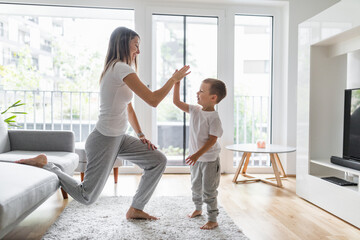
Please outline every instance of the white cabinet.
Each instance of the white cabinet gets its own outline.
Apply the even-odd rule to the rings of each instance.
[[[359,183],[359,181],[360,171],[345,167],[331,163],[329,159],[324,159],[320,160],[310,160],[310,175],[320,178],[324,177],[333,176],[334,176],[354,182]],[[360,184],[356,185],[358,186],[341,186],[342,189],[347,189],[352,191],[359,192],[360,190]]]
[[[341,186],[325,181],[320,177],[335,176],[345,179],[347,176],[351,176],[353,181],[359,181],[360,171],[332,164],[330,160],[331,155],[342,157],[343,137],[344,91],[348,88],[360,88],[360,15],[354,9],[360,9],[360,1],[350,0],[343,0],[316,16],[299,25],[298,83],[297,136],[297,194],[301,197],[354,225],[360,228],[360,186]]]

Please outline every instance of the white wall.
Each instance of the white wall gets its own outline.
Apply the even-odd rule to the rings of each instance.
[[[283,86],[287,89],[286,103],[288,105],[284,107],[287,109],[286,120],[283,121],[287,123],[286,129],[285,142],[291,146],[296,146],[296,142],[297,106],[297,79],[298,49],[298,24],[317,14],[341,0],[289,0],[289,35],[288,58],[288,77],[287,86]],[[296,153],[288,154],[287,161],[284,167],[288,174],[296,174]]]
[[[349,53],[348,54],[348,71],[347,69],[348,75],[347,88],[356,88],[360,87],[359,85],[360,73],[360,67],[359,69],[360,63],[360,50],[359,50]]]

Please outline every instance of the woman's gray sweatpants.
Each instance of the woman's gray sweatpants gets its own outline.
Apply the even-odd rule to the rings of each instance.
[[[207,205],[208,221],[215,222],[219,213],[217,205],[217,197],[218,193],[217,189],[219,185],[220,179],[220,160],[218,157],[215,161],[209,162],[196,162],[195,165],[190,167],[191,171],[192,195],[192,199],[195,205],[196,210],[202,211],[202,205],[204,201]]]
[[[48,163],[44,168],[55,173],[59,178],[61,187],[72,197],[79,202],[87,205],[96,201],[103,189],[117,157],[127,160],[137,165],[144,170],[141,180],[131,206],[142,211],[153,193],[165,169],[167,160],[164,154],[157,150],[148,149],[148,145],[143,143],[137,138],[127,135],[123,135],[116,137],[110,137],[102,135],[95,129],[88,137],[86,141],[85,148],[87,159],[87,167],[85,172],[84,181],[80,182],[72,177],[63,172],[56,166],[52,163]]]

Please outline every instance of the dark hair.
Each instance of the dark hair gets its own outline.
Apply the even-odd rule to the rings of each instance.
[[[125,27],[117,27],[112,33],[110,37],[107,54],[105,60],[104,68],[101,75],[100,82],[105,73],[109,68],[114,66],[117,62],[124,62],[129,65],[131,64],[130,47],[130,41],[136,37],[140,36],[134,31]],[[137,59],[135,58],[134,64],[137,71]]]
[[[226,96],[227,92],[225,83],[220,80],[211,78],[206,78],[208,79],[203,80],[203,83],[207,83],[210,84],[210,94],[218,96],[217,97],[217,103],[218,103]]]

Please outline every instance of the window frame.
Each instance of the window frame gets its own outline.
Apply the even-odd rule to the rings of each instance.
[[[233,144],[234,135],[233,124],[234,126],[233,114],[234,104],[233,102],[234,94],[232,90],[234,87],[234,53],[232,50],[234,46],[235,15],[264,15],[273,17],[273,62],[272,67],[273,75],[272,90],[273,88],[272,101],[271,118],[272,126],[272,142],[279,144],[286,143],[286,128],[283,128],[287,121],[286,108],[287,91],[286,86],[287,65],[285,59],[287,52],[287,48],[284,48],[286,40],[286,10],[284,5],[264,6],[222,6],[214,4],[219,7],[216,9],[205,9],[199,5],[192,5],[185,9],[182,5],[160,6],[152,4],[141,7],[135,7],[135,29],[141,37],[141,43],[140,47],[141,55],[139,59],[139,77],[151,90],[154,85],[155,77],[153,62],[154,62],[152,35],[152,14],[166,14],[183,15],[206,16],[214,16],[218,17],[218,61],[217,68],[218,78],[224,80],[227,86],[228,94],[226,98],[219,104],[218,109],[219,114],[222,119],[224,134],[219,140],[222,150],[220,154],[220,159],[222,168],[222,172],[233,173],[237,170],[233,165],[233,152],[226,149],[226,146]],[[134,105],[144,133],[152,140],[156,139],[156,110],[150,107],[142,100],[135,95]],[[188,166],[168,166],[164,173],[189,173],[190,171]],[[272,173],[272,168],[270,167],[248,167],[248,173]],[[286,156],[281,158],[286,161]],[[140,168],[136,173],[141,172]],[[125,172],[121,168],[120,172]]]
[[[273,128],[273,124],[272,120],[273,110],[272,112],[273,106],[273,91],[274,93],[273,85],[274,75],[273,71],[274,51],[274,16],[270,15],[266,15],[262,14],[263,15],[255,14],[235,14],[234,18],[236,22],[236,17],[239,16],[260,17],[264,17],[271,18],[271,53],[270,63],[268,67],[268,72],[271,72],[270,79],[270,100],[269,98],[270,104],[270,109],[268,109],[269,127],[270,125],[269,134],[269,138],[270,142],[269,143],[268,139],[264,139],[267,143],[268,144],[272,144],[273,142],[272,136],[273,132],[272,130]],[[271,165],[267,166],[254,166],[250,165],[247,167],[252,168],[250,167],[259,168],[264,168],[266,169],[271,168]],[[246,73],[244,70],[244,74],[249,74],[254,74],[254,72],[248,72]],[[269,156],[264,156],[268,159],[269,164],[271,164],[270,161]],[[259,154],[252,154],[251,158],[252,158],[257,155]],[[264,61],[264,70],[265,68],[266,63]],[[235,33],[235,23],[234,25],[234,35]],[[235,55],[234,57],[234,67],[235,65]],[[239,158],[240,156],[241,158],[241,152],[240,154]],[[263,72],[266,73],[266,71]],[[235,35],[234,38],[235,40]],[[254,60],[257,61],[259,60]],[[235,77],[234,80],[235,82]]]
[[[231,17],[226,18],[227,34],[226,45],[234,48],[235,44],[235,15],[240,15],[273,16],[273,30],[272,75],[272,80],[271,119],[272,124],[271,131],[271,142],[279,143],[285,142],[286,130],[284,126],[286,123],[286,107],[285,103],[287,98],[287,90],[285,86],[287,86],[286,77],[287,71],[285,59],[287,52],[287,48],[284,48],[285,34],[285,15],[281,8],[274,6],[266,6],[250,7],[236,7],[228,9],[226,15]],[[232,145],[234,137],[234,117],[225,118],[225,124],[223,121],[224,133],[221,142],[222,151],[220,155],[221,159],[232,159],[222,163],[223,172],[234,173],[238,167],[233,166],[233,152],[225,149],[227,145]],[[223,100],[223,104],[219,106],[219,112],[220,116],[225,116],[232,112],[234,108],[234,70],[235,66],[234,57],[234,52],[227,48],[227,54],[230,64],[228,64],[225,75],[227,79],[233,79],[227,83],[227,89],[231,89],[228,93],[227,97]],[[272,173],[272,167],[250,167],[249,165],[247,172],[252,173]]]
[[[147,33],[146,38],[147,40],[143,48],[151,50],[146,54],[150,55],[147,62],[146,67],[148,68],[148,72],[151,72],[151,79],[147,83],[150,89],[155,90],[152,86],[156,86],[155,78],[156,79],[154,70],[155,66],[153,63],[155,63],[155,55],[153,51],[153,39],[152,37],[153,31],[149,31],[149,29],[153,30],[152,19],[153,14],[170,15],[186,16],[203,17],[217,17],[218,21],[218,33],[217,50],[218,58],[217,69],[219,79],[219,66],[223,61],[219,61],[220,45],[219,41],[220,41],[221,28],[224,28],[225,11],[216,9],[198,9],[190,8],[188,9],[184,8],[162,7],[146,7],[146,25]],[[151,115],[151,125],[146,126],[147,128],[147,132],[151,132],[150,133],[151,138],[155,143],[157,139],[156,120],[156,109],[151,109],[146,113]],[[190,171],[189,166],[167,166],[165,173],[189,173]],[[143,104],[140,99],[140,101],[135,103],[136,106]],[[145,105],[144,108],[145,111]]]
[[[166,16],[173,17],[171,16],[183,18],[187,25],[188,21],[184,19],[192,18],[209,18],[216,19],[217,23],[217,30],[218,30],[219,17],[215,16],[196,15],[180,14],[165,14],[153,13],[152,16],[152,20],[154,16]],[[154,142],[158,142],[158,133],[157,116],[156,114],[158,113],[157,109],[153,109],[154,115],[155,120],[153,128],[153,140]],[[187,44],[184,44],[183,49],[183,61],[185,60],[186,64],[189,64],[185,56],[186,56],[188,52],[188,48]],[[189,120],[189,116],[185,116],[187,117],[182,119],[182,127],[184,127],[185,123],[188,127],[188,124],[186,124],[187,120]],[[189,135],[185,134],[185,136],[183,135],[181,136],[185,137],[183,143],[183,148],[186,142],[188,142]],[[154,77],[152,81],[152,86],[157,86],[156,78],[154,74]],[[152,53],[153,60],[152,63],[157,63],[156,62],[156,55],[154,51]],[[187,168],[190,167],[186,165],[182,166],[173,166],[169,165],[171,166],[167,166],[167,168],[175,167],[176,168],[183,167]],[[183,29],[184,31],[188,31],[187,26],[186,28],[183,24]],[[183,88],[184,86],[184,80],[182,80],[181,84]],[[187,157],[187,155],[183,155],[184,162]],[[188,36],[188,32],[184,32],[184,36]],[[196,104],[193,102],[188,102],[188,100],[185,101],[190,104]],[[184,96],[180,93],[180,97],[182,100]],[[152,49],[154,50],[156,49],[155,45],[153,45]],[[187,86],[184,91],[187,92]],[[156,67],[155,64],[153,66],[154,69]],[[156,91],[156,88],[151,89]],[[216,66],[218,63],[218,61],[216,61]],[[185,112],[183,116],[187,115],[186,114]],[[179,66],[175,66],[177,67],[181,67],[181,65]],[[185,98],[185,100],[187,95],[186,93]],[[183,134],[186,132],[182,131]],[[217,31],[217,35],[218,35],[218,31]],[[185,149],[182,150],[186,150],[186,147]],[[151,33],[154,34],[154,32]],[[187,43],[187,38],[186,41]],[[193,71],[194,73],[194,68]]]

